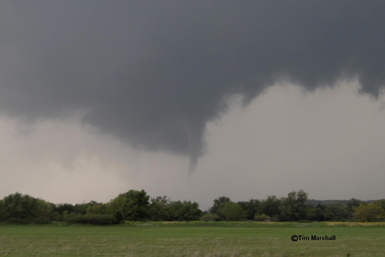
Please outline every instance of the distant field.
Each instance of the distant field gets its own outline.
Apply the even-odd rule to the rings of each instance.
[[[122,256],[165,256],[205,256],[254,256],[273,257],[306,256],[346,256],[349,252],[351,257],[362,256],[371,257],[384,256],[385,248],[385,223],[286,223],[228,222],[208,223],[200,222],[178,223],[128,223],[123,225],[103,227],[89,226],[31,225],[0,225],[0,256]],[[300,240],[296,242],[291,241],[293,235],[312,236],[336,235],[336,240],[330,241]]]

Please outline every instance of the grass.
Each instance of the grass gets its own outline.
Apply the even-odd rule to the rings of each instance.
[[[200,222],[187,222],[168,223],[158,222],[154,223],[128,223],[117,226],[64,226],[60,224],[52,225],[0,225],[0,256],[128,256],[152,256],[156,257],[171,256],[200,256],[204,257],[215,256],[254,256],[273,257],[306,256],[346,256],[349,252],[351,257],[360,256],[383,256],[385,249],[385,223],[271,223],[249,222],[214,222],[210,223]],[[336,235],[336,241],[317,241],[311,240],[292,242],[290,238],[292,235],[312,236]]]

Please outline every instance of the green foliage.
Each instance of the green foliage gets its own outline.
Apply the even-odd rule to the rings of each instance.
[[[93,204],[88,206],[86,210],[87,214],[107,214],[108,212],[108,208],[107,204],[94,202]]]
[[[139,220],[143,220],[147,217],[149,205],[149,197],[144,190],[139,191],[135,190],[131,190],[127,192],[122,194],[117,197],[111,200],[109,204],[110,208],[110,212],[116,215],[121,215],[124,220],[129,220],[134,221]],[[120,212],[120,214],[116,213]]]
[[[4,206],[6,220],[7,219],[11,218],[16,219],[28,219],[35,218],[38,206],[37,199],[34,198],[28,195],[23,195],[17,192],[17,193],[9,195],[4,198]]]
[[[92,214],[88,215],[76,214],[65,219],[65,221],[71,224],[81,224],[102,225],[108,225],[119,224],[119,222],[113,215],[103,214]]]
[[[189,201],[182,201],[184,202],[178,201],[173,201],[175,202],[170,202],[169,206],[169,211],[171,215],[171,220],[176,221],[188,221],[199,220],[200,217],[202,212],[199,208],[199,207],[198,203]]]
[[[148,211],[148,217],[150,220],[157,221],[163,221],[172,220],[169,206],[170,200],[165,196],[162,197],[160,196],[151,199],[151,203],[150,203]]]
[[[87,214],[87,209],[88,207],[94,205],[92,204],[96,203],[95,201],[91,201],[87,203],[77,204],[73,206],[73,210],[72,212],[80,214]]]
[[[54,209],[54,204],[53,204],[41,199],[36,199],[37,201],[37,209],[35,215],[35,219],[34,223],[45,224],[50,223],[51,221],[51,214]]]
[[[1,219],[9,223],[19,223],[23,224],[28,223],[50,223],[50,215],[54,207],[52,204],[40,199],[34,198],[28,195],[24,195],[19,193],[15,193],[5,197],[1,204]]]
[[[333,202],[328,204],[327,203],[325,210],[325,220],[332,221],[344,221],[348,219],[349,215],[348,209],[346,204],[342,202]]]
[[[353,217],[355,221],[364,222],[370,222],[383,221],[385,218],[385,212],[383,208],[379,205],[376,203],[371,203],[369,204],[362,204],[357,208],[356,208],[354,212]]]
[[[248,209],[252,212],[256,211],[256,210],[260,203],[254,200],[250,200],[250,202],[245,202],[235,203],[231,201],[229,197],[222,196],[214,200],[214,204],[210,209],[210,214],[215,215],[216,219],[220,218],[220,220],[234,221],[243,220],[247,219],[250,213]],[[206,216],[205,218],[210,218],[210,216]],[[246,207],[244,209],[242,205]]]
[[[373,203],[375,203],[379,205],[380,206],[385,210],[385,199],[380,199],[382,200],[378,200]],[[359,207],[358,205],[357,207]]]
[[[353,214],[355,209],[359,207],[361,204],[363,202],[357,199],[353,198],[351,199],[350,200],[346,202],[348,214],[348,218],[351,219],[353,218]]]
[[[222,196],[214,200],[214,204],[213,205],[210,209],[210,213],[216,214],[219,215],[224,221],[225,217],[220,213],[220,211],[224,206],[227,203],[231,201],[229,197]]]
[[[50,215],[51,216],[51,220],[56,221],[63,221],[73,214],[77,214],[84,215],[88,213],[89,210],[91,213],[91,215],[93,211],[97,212],[97,207],[95,206],[95,210],[93,209],[93,205],[98,205],[100,203],[98,203],[94,201],[91,201],[87,203],[78,204],[74,205],[67,203],[65,203],[54,205]],[[105,214],[103,213],[97,213],[100,214]],[[104,208],[104,204],[102,204],[103,206]]]
[[[308,205],[306,204],[307,198],[307,193],[306,193],[302,190],[301,190],[297,192],[293,191],[288,194],[287,198],[283,198],[281,201],[281,204],[279,208],[280,210],[280,220],[285,221],[294,221],[303,220],[307,219],[308,209]]]
[[[309,206],[308,212],[308,216],[309,220],[316,221],[324,221],[325,219],[325,212],[326,206],[321,204],[317,204],[316,206]]]
[[[123,220],[123,215],[119,210],[115,212],[113,216],[115,217],[118,222],[122,222]]]
[[[167,196],[160,196],[151,199],[149,204],[149,197],[145,191],[131,190],[118,196],[107,203],[101,203],[94,201],[74,205],[66,203],[56,205],[40,199],[18,193],[7,195],[0,203],[0,222],[26,224],[33,223],[37,224],[58,221],[65,221],[82,224],[114,224],[123,220],[132,221],[144,221],[148,220],[157,221],[218,221],[223,220],[228,221],[251,220],[266,221],[299,221],[303,220],[320,221],[345,221],[353,219],[357,221],[380,221],[385,219],[385,199],[373,202],[369,205],[357,199],[352,199],[348,201],[327,201],[307,200],[307,194],[303,190],[290,192],[286,198],[279,199],[273,195],[262,201],[257,200],[241,201],[237,203],[231,202],[230,198],[223,196],[215,199],[209,213],[202,216],[198,203],[189,201],[171,201]]]
[[[259,214],[261,215],[255,215],[254,220],[259,221],[270,221],[272,220],[270,216],[263,214]]]
[[[219,215],[211,213],[207,213],[201,217],[200,220],[203,221],[220,221],[221,219],[221,217]]]
[[[5,209],[4,201],[2,200],[0,200],[0,222],[2,222],[6,220],[6,216]]]
[[[180,211],[182,220],[187,221],[199,220],[202,214],[202,212],[199,208],[199,204],[197,202],[185,201],[184,200],[182,207]]]
[[[280,210],[281,200],[279,199],[275,196],[268,196],[267,199],[262,201],[261,206],[261,213],[263,213],[271,217],[273,217],[278,218],[280,214]]]
[[[148,216],[150,220],[159,221],[186,221],[199,220],[202,212],[199,208],[198,203],[189,201],[171,201],[165,196],[161,197],[160,196],[151,199],[151,203],[148,209]]]
[[[63,215],[64,210],[65,211],[69,212],[73,212],[74,211],[74,207],[73,205],[68,203],[63,203],[65,204],[59,204],[55,205],[54,210],[56,212],[61,215]]]
[[[223,215],[226,219],[228,221],[238,221],[246,219],[247,215],[248,215],[248,211],[243,209],[240,205],[232,202],[228,202],[221,208],[219,213]]]
[[[246,219],[251,220],[253,220],[256,214],[260,213],[261,211],[261,203],[260,201],[255,199],[252,199],[246,202],[246,201],[237,202],[244,210],[248,211],[248,215],[247,215]]]

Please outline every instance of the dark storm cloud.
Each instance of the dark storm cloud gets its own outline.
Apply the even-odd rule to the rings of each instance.
[[[178,154],[189,154],[193,166],[203,153],[206,122],[220,117],[226,111],[229,97],[235,94],[241,95],[246,102],[261,94],[267,87],[279,81],[295,83],[309,90],[332,85],[338,80],[358,78],[362,92],[378,97],[384,84],[385,72],[383,48],[385,44],[385,1],[334,1],[31,1],[1,1],[1,64],[0,110],[5,114],[31,121],[42,119],[55,119],[79,110],[86,112],[83,121],[140,149],[167,151]]]

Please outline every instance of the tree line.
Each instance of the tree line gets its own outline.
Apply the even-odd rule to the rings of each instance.
[[[333,201],[325,204],[312,200],[308,200],[308,194],[302,190],[290,192],[286,197],[279,198],[275,196],[269,196],[263,200],[252,199],[248,201],[233,202],[229,197],[223,196],[215,199],[210,209],[203,212],[197,202],[185,201],[172,201],[166,196],[160,196],[152,198],[143,190],[129,190],[128,192],[120,194],[106,203],[93,201],[75,205],[67,203],[56,204],[24,194],[18,193],[11,194],[0,200],[0,222],[25,224],[30,223],[42,224],[54,222],[64,222],[72,224],[84,224],[105,225],[118,224],[124,221],[241,221],[251,220],[258,221],[357,221],[362,222],[385,221],[385,199],[368,202],[352,198],[347,201]]]

